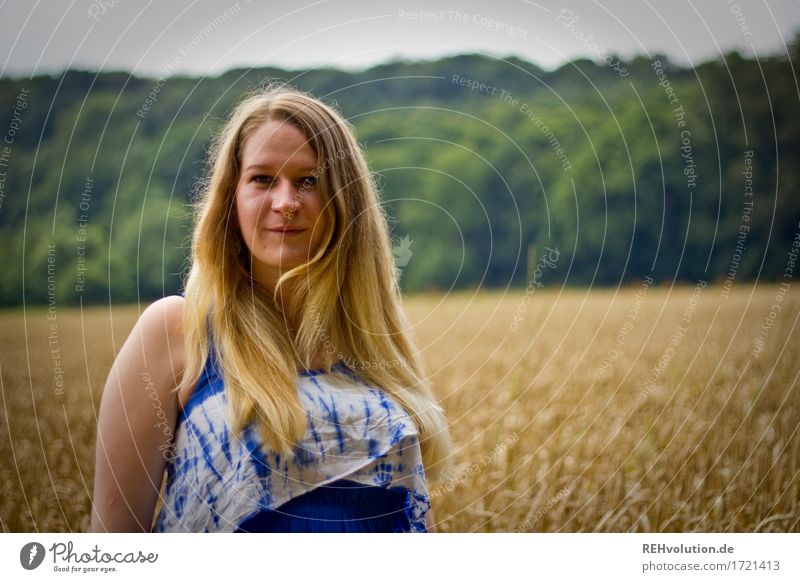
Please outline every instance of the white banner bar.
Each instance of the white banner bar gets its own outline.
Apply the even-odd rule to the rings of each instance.
[[[270,579],[286,576],[293,580],[322,579],[329,581],[378,580],[382,582],[437,579],[534,580],[580,579],[589,580],[770,580],[800,580],[800,534],[384,534],[56,534],[4,534],[0,536],[0,570],[3,580],[57,580],[90,578],[108,581],[186,579],[231,581],[255,574]]]

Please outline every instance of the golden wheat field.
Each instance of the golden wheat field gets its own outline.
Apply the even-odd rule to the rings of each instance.
[[[797,290],[776,285],[740,286],[727,294],[721,286],[667,288],[640,286],[617,290],[547,290],[411,296],[405,302],[438,393],[447,411],[455,445],[454,480],[430,488],[439,532],[532,531],[712,531],[800,531],[800,412]],[[2,413],[0,417],[0,525],[3,531],[86,531],[89,527],[97,407],[114,354],[135,322],[139,307],[78,309],[59,307],[49,316],[46,308],[2,312],[0,317]]]

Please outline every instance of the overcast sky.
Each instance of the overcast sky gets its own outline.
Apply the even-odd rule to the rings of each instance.
[[[497,57],[516,55],[550,70],[577,56],[597,59],[614,52],[627,59],[636,54],[665,53],[678,62],[696,64],[736,48],[746,56],[782,53],[800,26],[800,0],[625,0],[602,1],[566,0],[557,2],[517,0],[443,2],[319,0],[267,1],[251,0],[142,1],[124,0],[0,0],[0,75],[14,77],[58,72],[67,67],[95,70],[124,70],[148,77],[173,72],[216,75],[234,67],[271,65],[294,69],[321,66],[357,69],[396,58],[425,59],[466,52],[478,52]]]

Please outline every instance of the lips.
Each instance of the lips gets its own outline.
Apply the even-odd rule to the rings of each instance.
[[[291,227],[275,227],[277,228],[272,228],[266,229],[270,232],[286,236],[290,236],[299,234],[307,230],[303,228]]]

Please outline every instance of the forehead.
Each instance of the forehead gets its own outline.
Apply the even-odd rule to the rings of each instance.
[[[304,134],[299,128],[288,122],[277,120],[269,120],[261,125],[245,140],[242,150],[242,166],[255,165],[277,168],[284,166],[292,166],[315,167],[317,162],[317,155]]]

